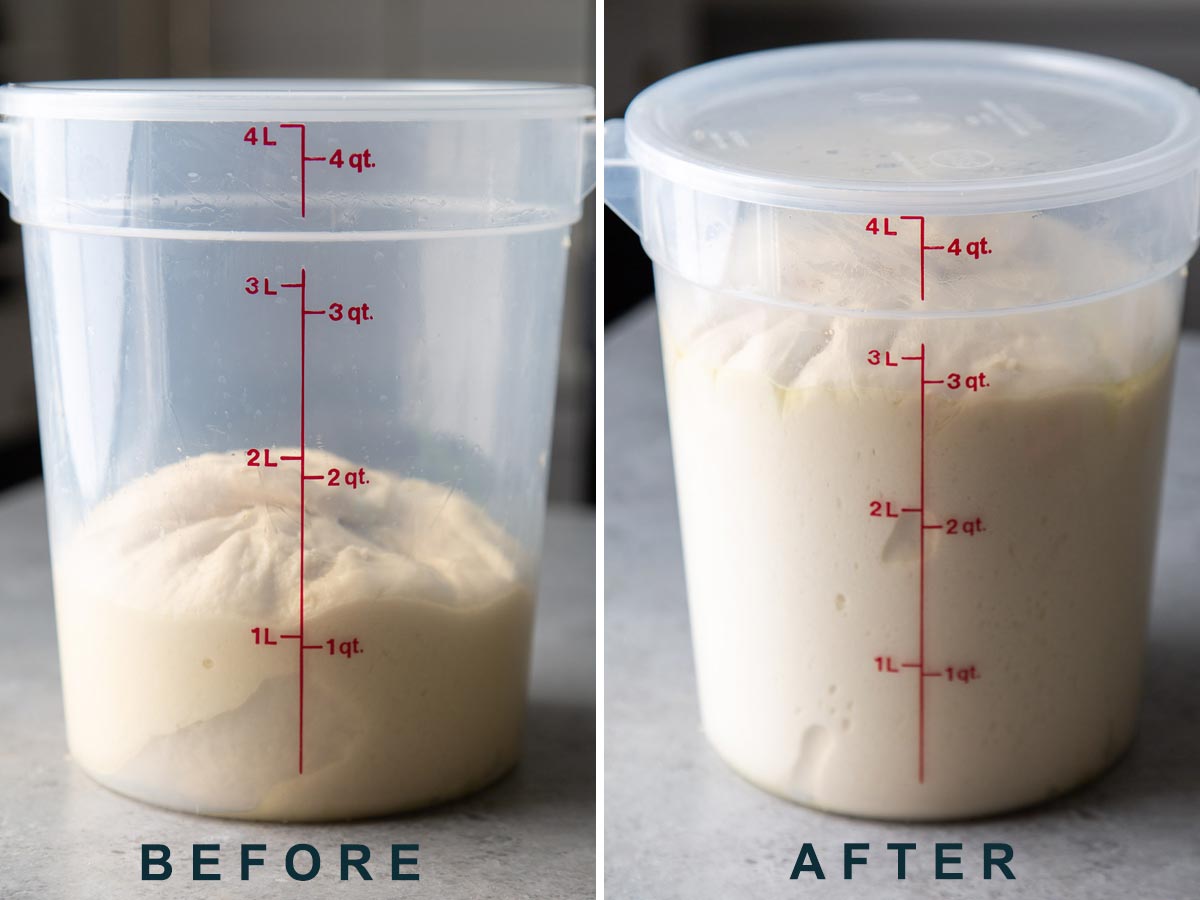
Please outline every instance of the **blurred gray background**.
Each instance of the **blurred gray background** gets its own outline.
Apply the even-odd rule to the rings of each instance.
[[[0,0],[0,82],[100,77],[434,77],[518,79],[595,84],[595,0],[205,0]],[[595,222],[594,199],[590,199],[572,236],[550,482],[551,499],[593,502],[595,478]],[[40,472],[32,369],[18,227],[9,220],[5,203],[0,230],[0,487],[35,476]]]
[[[673,72],[709,60],[760,49],[825,41],[900,38],[945,38],[992,40],[1055,46],[1121,58],[1157,69],[1193,85],[1200,85],[1200,2],[1193,0],[956,0],[606,0],[604,7],[605,32],[604,119],[621,117],[632,98],[643,88]],[[634,234],[611,212],[605,209],[605,320],[611,322],[652,293],[651,269]],[[1200,278],[1191,278],[1184,326],[1200,329]]]

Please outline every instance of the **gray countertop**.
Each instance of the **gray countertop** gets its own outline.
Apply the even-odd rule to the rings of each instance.
[[[1145,701],[1139,737],[1128,755],[1105,778],[1052,804],[992,820],[940,825],[885,824],[818,813],[770,796],[742,780],[717,757],[700,734],[658,340],[653,306],[646,304],[609,331],[606,339],[605,456],[605,894],[611,900],[796,897],[1055,898],[1194,898],[1200,896],[1200,555],[1200,337],[1186,337],[1179,357],[1152,615]],[[1016,881],[983,881],[979,874],[983,841],[1006,841],[1014,847]],[[934,843],[963,843],[963,881],[933,881]],[[804,842],[813,843],[828,880],[789,881],[790,871]],[[853,881],[842,880],[843,842],[869,842],[870,865],[857,868]],[[883,851],[887,841],[915,841],[906,882],[896,881],[894,856]]]
[[[37,900],[149,897],[243,897],[392,896],[455,898],[583,898],[595,896],[595,521],[589,509],[551,508],[536,631],[525,754],[516,770],[491,788],[462,801],[410,816],[326,825],[274,825],[203,818],[161,810],[115,795],[91,781],[66,757],[42,490],[36,483],[0,495],[0,811],[0,899]],[[314,880],[304,883],[289,880],[281,862],[288,847],[303,841],[320,850],[323,868]],[[140,845],[144,842],[169,844],[176,871],[169,882],[140,882]],[[338,880],[338,851],[341,843],[364,843],[372,850],[372,882]],[[192,843],[220,843],[220,883],[189,880]],[[392,843],[418,843],[420,882],[389,881],[389,856]],[[242,843],[267,843],[266,866],[254,870],[251,882],[240,882],[238,849]]]

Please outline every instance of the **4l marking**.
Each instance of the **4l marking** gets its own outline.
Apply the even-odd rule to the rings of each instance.
[[[278,137],[273,138],[271,128],[299,130],[299,151],[301,218],[306,217],[306,171],[308,163],[325,163],[332,168],[361,174],[378,166],[370,148],[356,149],[337,147],[325,155],[309,155],[307,147],[307,123],[280,123],[276,125],[255,125],[248,128],[242,136],[242,141],[253,146],[265,148],[278,146]]]
[[[903,215],[895,218],[895,222],[912,221],[918,222],[919,229],[920,301],[926,300],[926,254],[932,252],[943,252],[947,255],[979,260],[995,251],[986,236],[965,239],[958,237],[952,238],[948,244],[928,244],[926,240],[926,217],[922,215]],[[893,217],[872,217],[866,224],[864,230],[874,235],[890,237],[899,235],[899,228],[893,224]]]

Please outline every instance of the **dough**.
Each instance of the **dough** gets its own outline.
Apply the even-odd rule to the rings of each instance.
[[[739,285],[771,259],[762,280],[825,311],[697,287],[660,266],[656,272],[674,457],[703,725],[716,750],[741,774],[772,792],[813,806],[872,817],[933,819],[994,813],[1054,796],[1101,772],[1130,743],[1136,721],[1173,360],[1184,272],[1078,306],[978,317],[849,315],[839,309],[893,308],[895,283],[881,275],[874,293],[865,289],[852,240],[832,241],[797,224],[763,250],[735,239],[726,277]],[[930,281],[954,302],[913,312],[996,307],[998,285],[1062,285],[1081,267],[1120,269],[1121,260],[1066,230],[1043,224],[1026,235],[1010,229],[1008,253],[975,278]],[[920,506],[921,364],[921,344],[930,380],[986,373],[987,386],[975,391],[934,383],[926,388],[926,539],[924,772],[920,772],[919,624],[921,515],[898,511]],[[1060,250],[1056,261],[1036,262],[1035,239]]]
[[[368,470],[369,483],[356,489],[307,481],[305,528],[305,645],[303,775],[299,773],[299,641],[282,636],[299,633],[299,464],[251,468],[243,452],[189,457],[128,484],[95,508],[55,559],[54,571],[69,741],[72,754],[90,774],[117,790],[155,803],[205,813],[262,819],[326,819],[394,812],[455,797],[492,781],[514,764],[519,751],[533,603],[530,567],[513,541],[473,502],[445,486]],[[358,471],[358,466],[324,451],[308,449],[307,472]],[[279,448],[275,458],[299,451]]]

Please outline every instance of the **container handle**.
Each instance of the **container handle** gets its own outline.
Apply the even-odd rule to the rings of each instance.
[[[1193,216],[1192,237],[1193,241],[1200,240],[1200,167],[1193,172],[1195,192],[1195,200],[1193,208]]]
[[[604,201],[640,238],[642,231],[639,170],[635,162],[629,157],[625,137],[625,123],[621,118],[606,121],[604,128]]]
[[[11,201],[13,197],[13,169],[12,146],[15,127],[11,121],[0,121],[0,193]]]
[[[596,123],[593,115],[585,121],[581,129],[580,177],[578,201],[582,202],[594,190],[596,181],[596,159],[597,155],[596,136]]]

